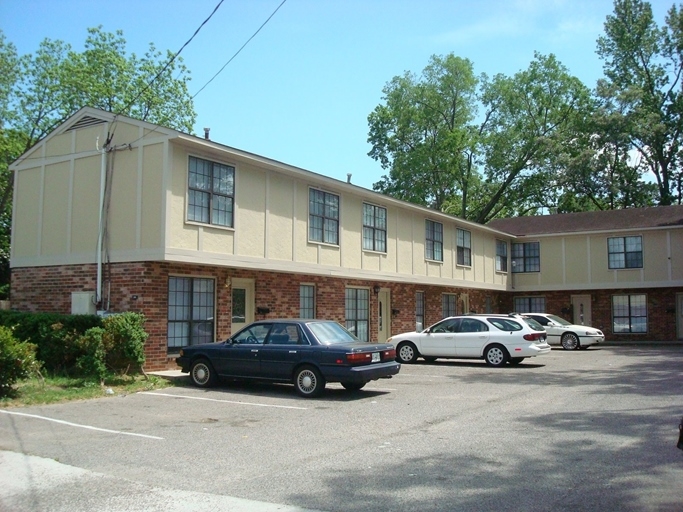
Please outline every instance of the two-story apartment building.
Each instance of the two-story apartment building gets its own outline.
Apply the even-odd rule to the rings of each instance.
[[[612,230],[607,224],[581,231],[524,231],[525,219],[512,219],[518,225],[480,225],[209,140],[91,108],[83,108],[10,166],[15,178],[11,265],[12,269],[11,304],[15,310],[75,313],[138,311],[147,317],[147,369],[171,367],[180,346],[226,337],[254,319],[269,317],[314,317],[338,320],[364,340],[386,340],[390,335],[428,325],[448,315],[472,311],[502,312],[529,307],[567,314],[581,310],[585,320],[597,321],[608,334],[625,332],[639,340],[683,338],[680,331],[683,284],[683,207],[670,207],[680,221],[661,226],[633,226]],[[637,259],[636,238],[640,239],[641,267],[631,267]]]

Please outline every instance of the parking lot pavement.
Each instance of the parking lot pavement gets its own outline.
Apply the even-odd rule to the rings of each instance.
[[[50,479],[33,470],[25,459],[10,473],[12,478],[24,475],[24,485],[10,496],[1,493],[2,500],[12,499],[10,510],[36,510],[34,504],[56,503],[54,510],[153,510],[153,500],[165,506],[181,501],[187,508],[207,502],[217,510],[250,510],[251,501],[279,507],[272,510],[373,511],[399,510],[446,511],[515,510],[532,512],[566,510],[680,511],[683,500],[683,453],[676,448],[677,426],[683,411],[683,347],[606,347],[574,352],[557,350],[514,367],[490,368],[480,361],[440,361],[403,366],[396,378],[371,383],[357,394],[331,384],[322,399],[306,400],[297,396],[292,385],[228,384],[207,391],[189,386],[75,403],[5,410],[0,416],[0,449],[56,462],[76,471],[69,485],[41,486]],[[250,503],[229,502],[233,497]]]

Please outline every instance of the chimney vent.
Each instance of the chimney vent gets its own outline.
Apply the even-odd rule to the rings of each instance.
[[[352,175],[351,173],[347,173],[347,183],[351,184],[351,179]]]
[[[204,128],[204,135],[206,140],[210,140],[209,134],[210,130],[210,128]]]

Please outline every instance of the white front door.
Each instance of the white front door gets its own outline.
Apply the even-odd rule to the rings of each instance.
[[[571,298],[573,313],[573,317],[572,322],[576,325],[583,325],[590,326],[592,325],[591,308],[591,295],[573,295]]]
[[[253,279],[240,279],[234,278],[231,283],[232,289],[231,333],[234,334],[242,328],[254,321],[255,301],[255,284]]]

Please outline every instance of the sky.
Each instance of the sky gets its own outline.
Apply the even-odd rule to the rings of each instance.
[[[384,101],[382,90],[393,77],[409,72],[420,75],[432,56],[452,54],[472,61],[476,73],[512,75],[527,68],[536,53],[552,54],[590,89],[602,75],[602,63],[595,50],[607,16],[613,13],[612,0],[284,0],[225,0],[180,55],[191,74],[190,91],[198,118],[193,133],[202,137],[207,126],[214,141],[346,182],[349,172],[353,183],[369,189],[388,172],[369,156],[367,116]],[[111,3],[88,0],[0,0],[0,29],[21,54],[34,53],[43,39],[61,40],[82,51],[88,28],[100,26],[107,32],[123,31],[127,52],[143,55],[152,42],[158,50],[178,52],[208,17],[221,0],[117,0]],[[652,0],[655,22],[663,26],[666,11],[674,4],[673,0]],[[224,66],[247,41],[247,45],[228,65]]]

